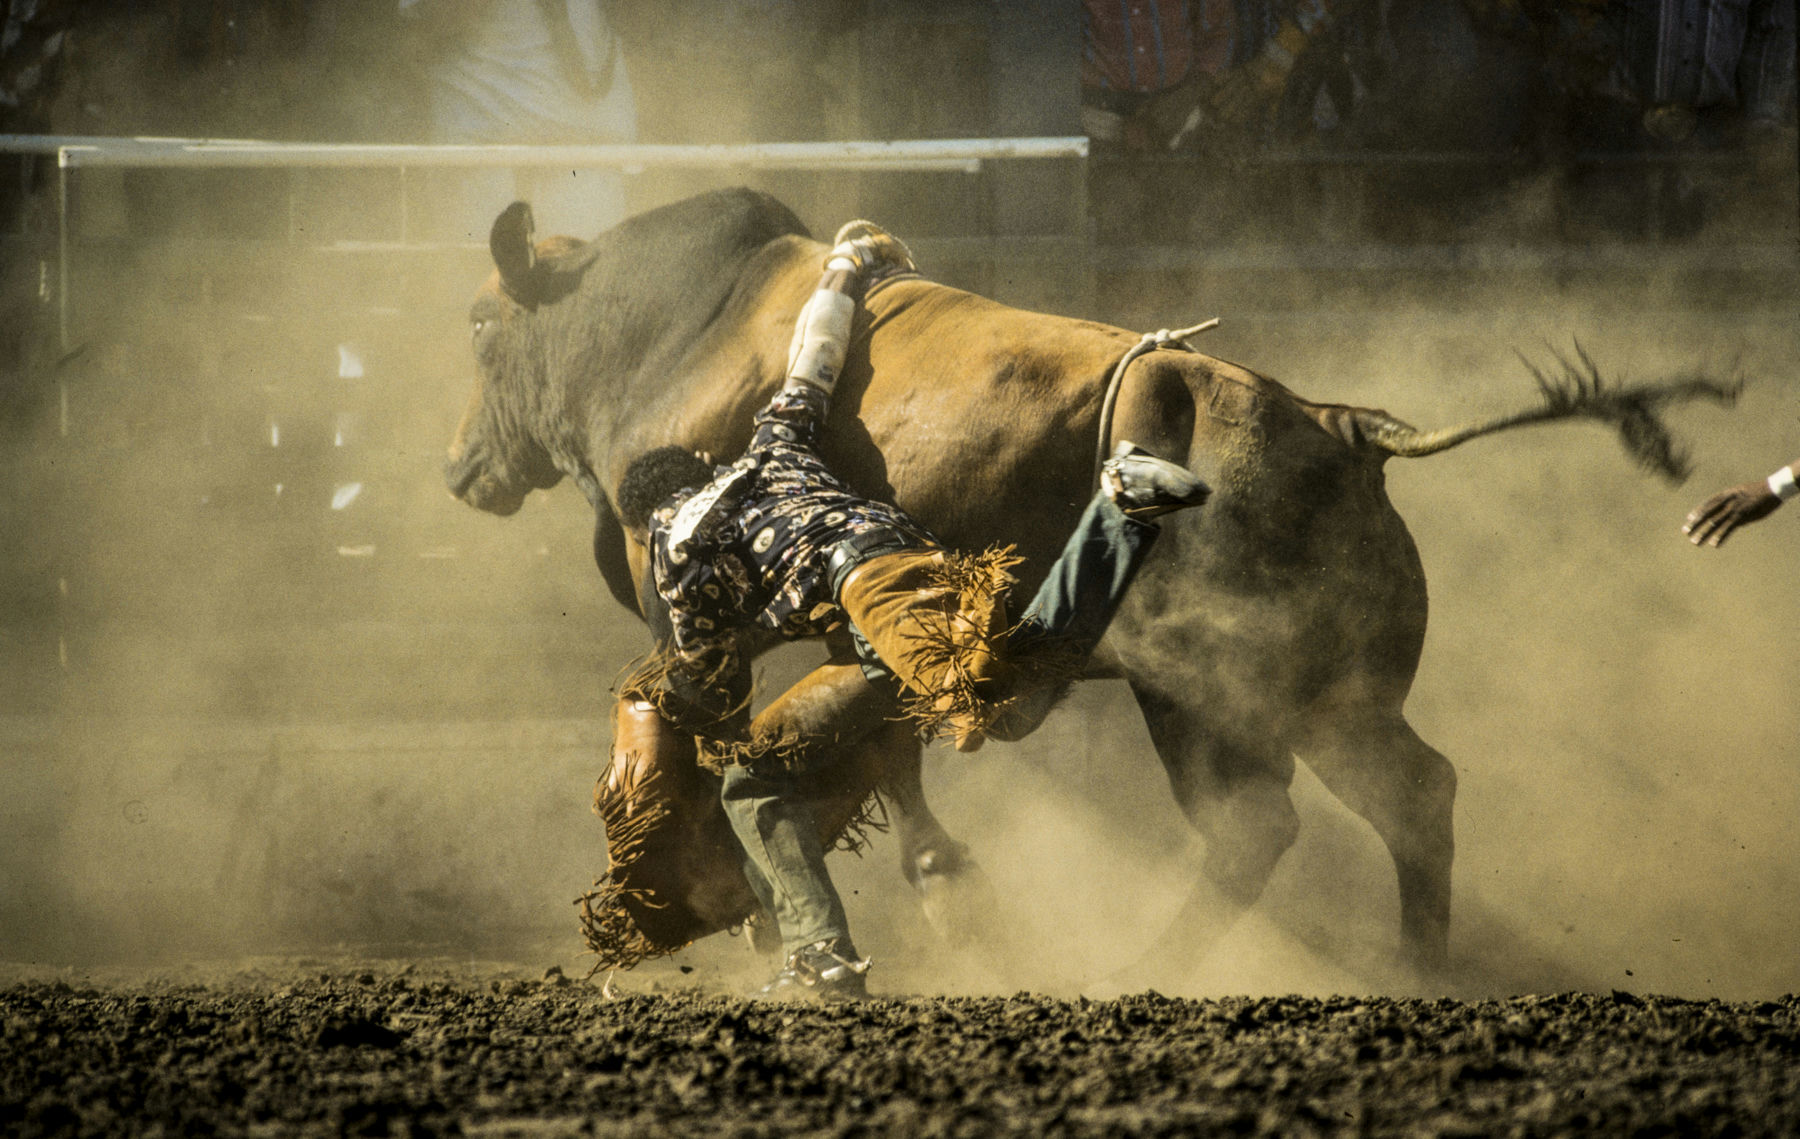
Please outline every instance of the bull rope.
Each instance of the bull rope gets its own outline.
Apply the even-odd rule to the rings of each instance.
[[[1094,488],[1098,490],[1101,468],[1108,457],[1115,407],[1127,367],[1140,356],[1155,349],[1168,348],[1193,352],[1198,350],[1186,342],[1188,338],[1217,327],[1221,320],[1215,316],[1188,328],[1173,331],[1165,329],[1144,334],[1136,344],[1126,352],[1111,373],[1103,400],[1094,470]]]

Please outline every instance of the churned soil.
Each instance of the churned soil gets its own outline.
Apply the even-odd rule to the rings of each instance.
[[[481,978],[418,966],[101,984],[58,977],[16,981],[0,989],[0,1134],[730,1135],[1154,1135],[1158,1134],[1657,1135],[1800,1135],[1800,998],[1744,1005],[1614,993],[1472,1001],[1341,997],[1186,1000],[1146,993],[1110,1000],[919,996],[831,1006],[766,1004],[684,988],[619,996],[551,969],[541,980]]]

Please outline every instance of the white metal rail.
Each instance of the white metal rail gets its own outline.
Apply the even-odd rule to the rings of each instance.
[[[405,171],[411,168],[607,168],[633,173],[655,168],[862,170],[979,172],[984,161],[1086,158],[1089,139],[1075,136],[694,145],[654,144],[560,145],[468,145],[338,144],[190,138],[0,135],[0,153],[55,155],[58,163],[59,331],[64,350],[69,347],[68,312],[69,273],[68,172],[75,169],[372,168]]]
[[[684,145],[666,144],[538,145],[412,145],[288,143],[224,140],[74,140],[56,149],[62,167],[257,167],[261,168],[552,167],[605,168],[638,171],[654,168],[739,168],[957,170],[974,173],[985,160],[1084,158],[1089,144],[1084,136],[965,139]]]

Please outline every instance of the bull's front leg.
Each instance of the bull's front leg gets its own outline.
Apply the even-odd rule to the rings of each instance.
[[[922,786],[922,750],[915,738],[904,754],[895,749],[895,761],[886,773],[882,784],[901,849],[901,869],[908,882],[924,893],[933,879],[960,874],[972,861],[967,845],[951,837],[931,811]],[[894,730],[909,737],[911,733],[902,725],[896,725]]]
[[[922,749],[905,724],[895,724],[891,729],[907,736],[911,746],[903,752],[897,748],[882,785],[900,848],[902,871],[918,893],[924,915],[941,938],[956,948],[982,943],[993,949],[1000,932],[992,924],[999,907],[994,887],[965,844],[950,836],[930,809],[922,784]]]

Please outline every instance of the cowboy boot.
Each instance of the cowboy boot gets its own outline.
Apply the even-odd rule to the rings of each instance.
[[[1102,466],[1100,487],[1128,517],[1144,521],[1178,510],[1202,505],[1210,495],[1210,488],[1189,470],[1175,463],[1157,457],[1130,441],[1121,441]]]

